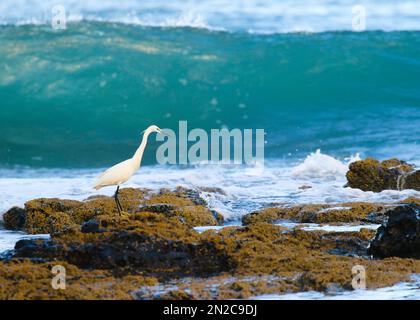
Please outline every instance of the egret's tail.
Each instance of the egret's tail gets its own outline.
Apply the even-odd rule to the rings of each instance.
[[[94,183],[93,187],[95,190],[99,190],[101,188],[105,186],[103,183],[102,179],[104,176],[106,172],[105,170],[105,172],[101,173],[96,179]]]
[[[93,187],[93,189],[98,190],[102,187],[100,185],[94,184]]]
[[[94,182],[93,189],[98,190],[102,188],[103,186],[104,188],[104,186],[100,180],[100,177]]]

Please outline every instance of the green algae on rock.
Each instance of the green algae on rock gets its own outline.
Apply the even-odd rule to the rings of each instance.
[[[82,300],[97,300],[134,299],[133,292],[140,287],[156,285],[159,281],[154,277],[150,276],[134,275],[121,276],[117,277],[108,271],[98,270],[83,270],[65,261],[59,261],[40,263],[31,261],[27,259],[15,259],[5,262],[0,262],[0,300],[65,300],[69,299]],[[66,290],[54,290],[51,285],[52,274],[51,269],[57,265],[63,266],[66,271]]]
[[[200,233],[192,228],[203,221],[218,224],[214,214],[193,191],[180,188],[174,190],[162,190],[157,193],[144,191],[127,217],[118,216],[115,209],[107,211],[107,205],[112,203],[112,198],[100,197],[82,202],[54,199],[50,204],[46,199],[28,203],[30,218],[26,217],[22,224],[22,215],[28,215],[27,209],[12,209],[8,214],[9,225],[22,226],[40,230],[55,227],[50,239],[19,240],[12,255],[0,262],[0,297],[34,299],[38,298],[65,299],[69,298],[118,299],[134,298],[139,299],[245,299],[259,294],[297,292],[309,290],[328,291],[333,288],[351,290],[352,270],[353,265],[363,265],[369,274],[367,288],[375,288],[388,286],[407,279],[413,273],[420,273],[420,260],[394,257],[383,259],[371,259],[368,253],[369,242],[375,235],[374,231],[362,229],[358,232],[343,232],[307,231],[296,228],[291,229],[271,224],[279,219],[288,219],[301,222],[361,222],[382,218],[389,206],[369,203],[349,203],[338,206],[320,204],[278,208],[269,208],[244,216],[244,227],[232,226]],[[71,290],[62,294],[49,291],[45,280],[39,282],[53,264],[61,264],[69,268],[73,286]],[[18,287],[23,290],[20,294],[10,288],[16,284],[16,274],[25,281]],[[87,215],[78,210],[87,203],[93,205]],[[168,288],[158,294],[156,288]],[[411,198],[405,201],[414,202],[419,199]],[[32,267],[34,275],[27,273]],[[92,289],[95,280],[99,284]]]
[[[348,182],[348,186],[352,188],[357,188],[366,191],[370,191],[379,192],[385,190],[396,190],[409,189],[420,190],[420,171],[415,169],[415,167],[405,162],[394,158],[394,159],[385,160],[381,162],[373,158],[366,158],[366,159],[354,162],[349,165],[349,170],[346,175]]]
[[[147,294],[135,294],[136,298],[162,298],[181,299],[191,296],[198,299],[205,298],[244,298],[265,293],[296,292],[307,290],[325,291],[333,287],[351,290],[351,268],[358,264],[365,266],[369,273],[368,287],[373,288],[386,286],[408,279],[410,274],[420,272],[420,260],[392,258],[381,260],[372,260],[364,256],[369,240],[374,235],[370,230],[337,234],[317,231],[289,230],[275,225],[264,223],[255,223],[242,228],[228,227],[216,232],[209,230],[201,234],[176,219],[162,216],[154,216],[149,213],[137,213],[130,219],[101,216],[96,217],[98,228],[92,232],[84,232],[69,230],[53,235],[52,240],[23,240],[18,242],[14,259],[25,257],[37,262],[48,263],[64,262],[78,267],[80,277],[85,277],[85,270],[95,270],[99,272],[112,272],[117,279],[109,281],[118,283],[128,276],[156,277],[159,282],[173,281],[180,288],[159,297]],[[203,285],[208,282],[199,279],[215,277],[220,281],[216,289],[209,291],[210,286]],[[198,279],[191,284],[187,296],[183,282],[185,278]],[[276,277],[275,281],[264,277]],[[143,287],[139,285],[136,292]],[[86,283],[86,291],[90,287]]]
[[[84,223],[98,216],[105,215],[118,215],[113,197],[100,196],[88,199],[84,201],[40,198],[26,202],[24,209],[15,207],[4,214],[5,228],[13,230],[22,230],[30,234],[43,233],[56,233],[75,228],[79,228]],[[178,188],[173,191],[164,189],[156,195],[147,189],[124,188],[120,190],[120,196],[123,207],[131,214],[142,212],[150,212],[171,217],[176,217],[191,226],[210,225],[218,225],[223,222],[223,217],[218,213],[211,210],[205,206],[205,201],[200,198],[198,194],[192,190]]]
[[[265,208],[257,211],[252,212],[242,217],[242,224],[247,225],[259,222],[275,223],[280,220],[289,220],[301,223],[344,223],[357,222],[361,223],[368,222],[381,222],[384,217],[384,212],[391,207],[386,204],[379,204],[363,202],[349,202],[338,205],[324,204],[313,204]]]
[[[57,259],[65,260],[82,268],[115,270],[121,273],[134,272],[159,272],[163,274],[208,274],[220,272],[229,268],[228,258],[225,253],[210,242],[200,238],[199,234],[176,218],[169,218],[145,212],[131,215],[128,219],[117,216],[99,216],[94,219],[94,227],[87,231],[83,227],[82,231],[74,230],[54,234],[50,240],[20,240],[16,245],[15,256],[28,258],[35,257],[41,258],[46,261]]]

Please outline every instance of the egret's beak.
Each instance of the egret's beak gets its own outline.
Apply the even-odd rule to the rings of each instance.
[[[169,135],[162,130],[163,129],[158,129],[158,133],[164,135],[164,136],[168,136]]]

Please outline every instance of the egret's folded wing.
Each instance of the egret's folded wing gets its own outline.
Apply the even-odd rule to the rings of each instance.
[[[105,171],[100,175],[98,177],[95,182],[94,187],[96,189],[107,186],[116,185],[126,181],[130,177],[131,170],[130,172],[131,164],[132,159],[127,159],[129,160],[124,161],[113,166]]]

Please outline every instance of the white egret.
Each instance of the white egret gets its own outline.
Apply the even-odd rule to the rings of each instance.
[[[117,186],[117,188],[114,197],[116,204],[117,209],[120,216],[123,209],[118,198],[118,194],[119,190],[121,184],[129,180],[140,167],[141,162],[143,154],[147,144],[147,140],[149,135],[154,132],[159,133],[163,133],[161,129],[155,125],[150,125],[144,132],[142,140],[139,147],[134,154],[132,158],[128,159],[117,164],[108,169],[99,176],[96,181],[93,188],[97,190],[107,186]]]

